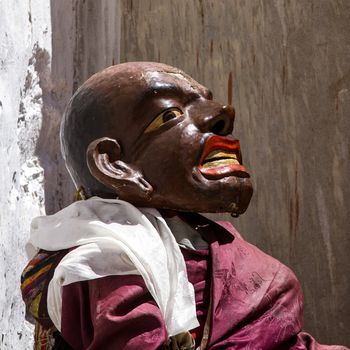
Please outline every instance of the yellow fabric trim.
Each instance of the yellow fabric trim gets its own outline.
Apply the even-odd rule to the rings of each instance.
[[[48,264],[50,265],[47,265],[36,273],[30,277],[24,280],[24,281],[21,286],[21,290],[22,290],[34,280],[44,273],[46,273],[51,268],[52,264]]]
[[[30,305],[29,308],[30,313],[32,316],[37,318],[38,317],[38,313],[39,305],[41,298],[42,294],[41,293],[37,295]]]

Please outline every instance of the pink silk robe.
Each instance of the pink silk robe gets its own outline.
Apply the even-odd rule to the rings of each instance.
[[[195,251],[182,249],[185,258],[189,279],[195,289],[197,311],[200,327],[192,332],[198,346],[202,338],[204,326],[208,317],[208,339],[205,349],[212,350],[288,350],[347,350],[345,346],[334,346],[320,345],[309,335],[303,332],[303,297],[300,285],[292,271],[277,260],[267,255],[254,246],[244,241],[229,222],[223,222],[218,225],[198,215],[178,214],[192,226],[198,226],[203,238],[209,243],[209,251]],[[166,329],[160,312],[140,276],[111,276],[100,279],[75,283],[64,287],[63,293],[62,324],[62,337],[75,349],[102,349],[149,350],[162,349],[167,339]]]

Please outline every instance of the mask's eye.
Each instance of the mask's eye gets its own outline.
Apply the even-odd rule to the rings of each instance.
[[[171,120],[179,117],[183,114],[181,110],[177,108],[171,108],[164,111],[157,116],[148,126],[143,133],[147,133],[156,129],[162,125],[163,124]]]

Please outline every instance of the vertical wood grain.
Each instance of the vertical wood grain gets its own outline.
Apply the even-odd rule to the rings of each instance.
[[[350,188],[349,184],[350,170],[350,2],[346,0],[301,0],[297,1],[279,0],[192,0],[122,0],[121,61],[147,60],[164,62],[181,68],[213,91],[215,97],[225,102],[230,98],[232,85],[232,100],[237,112],[236,134],[241,140],[245,162],[253,175],[255,193],[247,213],[234,222],[247,239],[293,268],[303,285],[306,300],[305,327],[321,341],[350,344],[350,278],[349,252],[350,248]]]

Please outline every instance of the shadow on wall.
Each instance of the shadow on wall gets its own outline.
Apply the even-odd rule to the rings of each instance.
[[[90,0],[63,0],[59,2],[51,0],[52,49],[51,66],[50,70],[50,56],[48,52],[36,46],[33,54],[35,67],[39,77],[43,103],[42,114],[42,124],[36,148],[36,154],[44,171],[45,208],[47,214],[51,214],[70,204],[73,200],[75,189],[68,173],[61,155],[60,148],[59,132],[61,119],[67,104],[74,92],[89,76],[106,67],[119,62],[119,1],[109,0],[101,2]]]
[[[64,93],[65,91],[60,85],[56,84],[50,71],[50,55],[48,51],[36,46],[32,56],[35,71],[38,73],[40,87],[42,91],[42,121],[41,128],[35,152],[44,171],[44,182],[45,204],[46,214],[52,214],[70,202],[73,197],[73,185],[66,170],[60,151],[59,138],[59,129],[61,117],[67,98]]]
[[[72,202],[74,191],[74,186],[66,169],[60,152],[59,131],[61,118],[63,114],[65,106],[72,94],[72,78],[70,78],[73,64],[72,60],[73,44],[72,36],[67,35],[73,21],[73,11],[67,6],[58,6],[57,2],[51,1],[51,7],[52,29],[52,58],[49,53],[41,48],[37,47],[34,53],[36,58],[35,65],[35,69],[39,75],[39,83],[42,90],[42,124],[36,148],[36,154],[44,171],[45,210],[47,214],[51,214],[59,210],[63,207]]]

